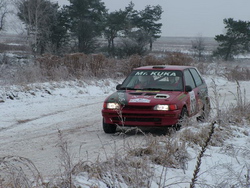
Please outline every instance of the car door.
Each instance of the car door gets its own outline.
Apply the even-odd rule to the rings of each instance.
[[[189,97],[189,100],[188,98],[187,105],[188,111],[190,116],[192,116],[199,112],[199,100],[200,102],[199,93],[199,89],[196,85],[193,75],[191,73],[190,69],[185,69],[184,72],[185,86],[190,86],[192,89],[193,90],[188,93]]]
[[[207,87],[202,78],[200,74],[196,68],[191,68],[190,71],[194,79],[198,94],[198,99],[197,97],[198,103],[198,111],[201,111],[203,107],[204,103],[205,104],[207,92]]]

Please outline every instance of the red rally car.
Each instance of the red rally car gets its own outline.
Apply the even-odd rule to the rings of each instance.
[[[176,128],[181,126],[181,121],[185,117],[190,117],[195,116],[200,120],[205,119],[209,113],[210,109],[210,102],[207,85],[197,69],[197,68],[190,66],[180,66],[159,65],[155,66],[147,66],[135,68],[127,78],[120,84],[116,86],[117,91],[105,99],[102,110],[103,122],[103,129],[105,133],[115,133],[117,126],[132,127],[168,127],[175,126]]]

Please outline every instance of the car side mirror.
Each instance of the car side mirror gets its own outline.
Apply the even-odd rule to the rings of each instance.
[[[116,90],[120,90],[122,84],[118,84],[116,87]]]
[[[191,92],[192,91],[192,87],[190,85],[186,85],[188,86],[185,86],[185,92]]]

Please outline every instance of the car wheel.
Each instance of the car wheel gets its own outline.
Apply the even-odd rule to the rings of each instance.
[[[209,116],[211,107],[210,108],[210,104],[208,100],[205,105],[204,103],[204,105],[202,109],[202,113],[198,118],[197,116],[197,121],[203,122],[207,120]]]
[[[174,128],[178,131],[182,126],[183,125],[184,125],[186,121],[187,123],[188,113],[187,108],[186,107],[182,107],[184,108],[182,109],[178,123],[176,124]]]
[[[104,119],[103,122],[103,128],[104,132],[109,134],[114,133],[116,132],[116,128],[117,126],[116,125],[104,123]]]

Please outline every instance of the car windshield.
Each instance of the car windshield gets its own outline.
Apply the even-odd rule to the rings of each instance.
[[[167,70],[135,70],[126,78],[122,85],[120,89],[126,89],[135,90],[139,89],[148,90],[157,90],[176,91],[183,91],[183,78],[182,80],[183,75],[181,71]]]

